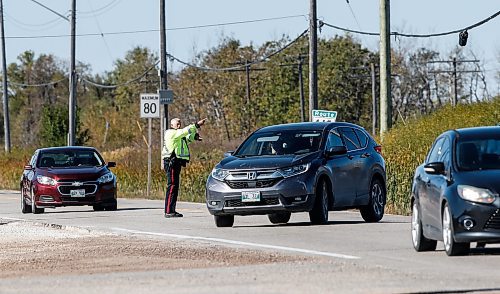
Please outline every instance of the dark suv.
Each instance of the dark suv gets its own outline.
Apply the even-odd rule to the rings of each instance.
[[[368,222],[377,222],[383,217],[386,198],[386,176],[384,159],[381,155],[381,147],[362,127],[352,124],[344,123],[307,122],[268,126],[254,132],[232,153],[216,165],[207,180],[206,189],[206,202],[209,212],[214,215],[215,222],[218,227],[231,227],[234,222],[234,215],[268,214],[269,220],[273,223],[288,223],[292,212],[309,212],[310,219],[313,224],[324,224],[328,222],[328,211],[355,208],[360,209],[362,217]]]

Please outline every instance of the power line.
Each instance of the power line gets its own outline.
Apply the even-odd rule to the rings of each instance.
[[[92,6],[90,8],[92,9],[88,11],[79,11],[79,14],[82,15],[90,15],[89,17],[100,15],[107,12],[108,11],[116,6],[121,0],[112,0],[107,4],[101,7],[94,10]]]
[[[29,0],[35,3],[55,14],[69,22],[69,18],[61,14],[45,5],[35,0]]]
[[[415,38],[424,38],[441,36],[459,33],[463,31],[469,30],[479,26],[483,24],[500,15],[500,11],[499,11],[487,18],[474,24],[461,29],[439,33],[429,34],[410,34],[395,32],[391,32],[390,34],[395,36]],[[379,33],[359,31],[345,28],[334,25],[321,21],[320,22],[320,28],[324,25],[340,30],[344,31],[358,34],[375,36],[379,36]]]
[[[154,65],[149,68],[144,72],[138,76],[127,81],[119,84],[107,84],[109,85],[97,83],[89,80],[83,77],[80,79],[84,82],[95,87],[99,88],[110,89],[114,89],[121,86],[124,86],[137,81],[144,77],[145,76],[151,71],[156,68],[160,61],[156,61]]]
[[[96,14],[95,16],[94,14],[94,19],[98,28],[101,33],[102,39],[107,50],[107,52],[108,54],[111,59],[114,59],[111,53],[110,47],[109,46],[105,38],[100,25],[99,21]],[[92,5],[90,0],[88,0],[88,3],[92,10]]]
[[[350,4],[349,0],[346,0],[346,2],[354,19],[357,24],[359,29],[361,30],[361,27],[355,14]]]
[[[65,77],[59,80],[44,83],[34,84],[16,83],[17,82],[8,81],[8,84],[21,87],[43,87],[52,85],[57,84],[63,81],[68,79],[68,77],[66,75]]]
[[[290,16],[276,17],[242,21],[222,23],[202,25],[182,27],[177,27],[166,29],[168,31],[172,31],[193,29],[213,27],[219,26],[232,25],[261,22],[284,19],[301,17],[305,17],[305,15],[292,15]],[[129,34],[146,33],[155,33],[159,32],[159,29],[148,29],[144,30],[120,31],[116,32],[92,33],[78,34],[75,36],[80,37],[92,36],[111,35]],[[6,37],[6,39],[31,39],[52,38],[69,37],[69,34],[61,34],[57,35],[49,35],[27,36],[14,36]]]
[[[219,68],[215,68],[199,66],[183,61],[172,55],[168,53],[167,54],[168,57],[184,65],[201,70],[206,71],[229,71],[243,68],[252,65],[264,62],[270,58],[282,52],[298,41],[302,37],[308,33],[308,28],[296,38],[278,50],[268,55],[256,60],[240,65],[231,67]]]

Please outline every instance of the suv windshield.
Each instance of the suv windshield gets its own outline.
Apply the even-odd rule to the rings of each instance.
[[[102,166],[103,162],[101,158],[95,151],[89,150],[61,150],[59,151],[50,151],[42,152],[39,156],[38,163],[37,167],[81,167],[98,166]]]
[[[492,138],[490,139],[483,139],[460,141],[457,144],[457,152],[456,158],[459,170],[471,170],[494,169],[500,169],[500,138]]]
[[[287,131],[267,132],[259,132],[252,134],[234,154],[234,156],[242,157],[251,156],[274,155],[295,155],[308,153],[318,151],[321,139],[321,135],[322,131],[318,130],[285,130]]]

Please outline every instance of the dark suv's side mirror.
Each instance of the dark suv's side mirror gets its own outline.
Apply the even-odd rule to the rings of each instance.
[[[107,167],[116,167],[116,162],[113,162],[111,161],[107,163]]]
[[[331,158],[333,156],[338,155],[342,155],[347,153],[347,148],[344,146],[335,146],[325,151],[325,155],[327,158]]]
[[[231,156],[234,152],[235,151],[229,151],[225,152],[223,156],[224,156],[224,158]]]
[[[424,165],[424,171],[429,174],[444,174],[445,172],[445,167],[443,162],[434,162]]]

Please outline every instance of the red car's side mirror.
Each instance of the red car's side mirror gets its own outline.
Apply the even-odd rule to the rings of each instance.
[[[30,165],[25,165],[24,168],[24,170],[31,170],[34,168]]]

